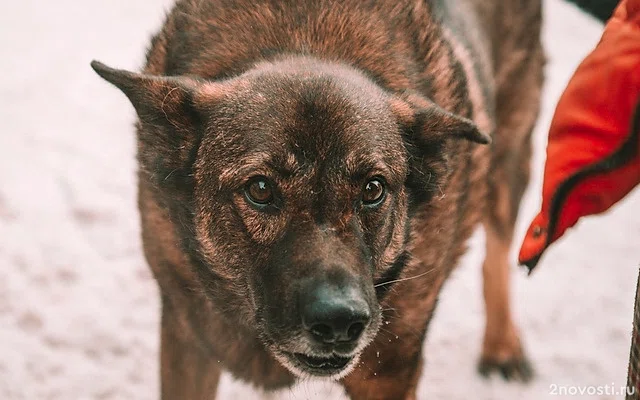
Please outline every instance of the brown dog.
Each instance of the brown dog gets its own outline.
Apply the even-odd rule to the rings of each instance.
[[[487,233],[487,256],[483,268],[487,321],[480,369],[484,374],[496,369],[507,377],[527,379],[532,375],[510,314],[508,253],[520,200],[527,183],[531,132],[538,113],[543,61],[539,37],[541,15],[540,0],[385,0],[375,1],[349,0],[179,0],[160,33],[154,37],[143,74],[115,70],[94,61],[93,68],[127,95],[138,112],[139,199],[146,257],[160,286],[162,298],[162,399],[208,399],[214,396],[222,368],[239,378],[266,388],[285,387],[306,376],[323,376],[339,380],[353,399],[413,399],[421,369],[422,343],[442,285],[456,264],[474,227],[482,221]]]

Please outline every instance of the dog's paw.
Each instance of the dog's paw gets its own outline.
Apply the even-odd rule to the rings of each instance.
[[[534,376],[534,371],[532,366],[528,359],[524,356],[520,356],[502,361],[500,361],[486,357],[482,357],[478,364],[478,373],[485,378],[489,378],[491,375],[496,374],[503,377],[506,381],[519,381],[525,383],[531,381]]]

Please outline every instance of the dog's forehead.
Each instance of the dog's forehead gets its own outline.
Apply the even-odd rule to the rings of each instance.
[[[327,96],[306,92],[307,98],[303,96],[290,102],[291,107],[282,109],[281,117],[262,134],[273,141],[269,148],[270,157],[265,155],[263,159],[268,161],[271,167],[290,173],[302,172],[309,177],[329,179],[344,176],[365,175],[369,171],[376,170],[381,174],[388,169],[387,165],[398,161],[402,141],[393,125],[374,111],[353,103],[349,103],[343,97],[332,98],[333,94]]]
[[[236,85],[237,90],[225,99],[213,121],[214,132],[210,147],[210,158],[216,160],[219,166],[225,165],[220,180],[233,177],[235,181],[251,175],[266,174],[272,171],[282,176],[303,175],[308,177],[329,179],[341,176],[367,175],[374,171],[393,179],[402,179],[404,172],[403,158],[405,149],[399,129],[386,97],[379,87],[357,72],[320,66],[315,69],[284,65],[277,68],[270,64],[261,70],[239,78],[242,84]]]

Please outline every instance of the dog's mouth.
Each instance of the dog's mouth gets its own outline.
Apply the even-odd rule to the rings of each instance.
[[[296,367],[310,374],[317,376],[330,376],[337,375],[344,371],[354,359],[354,356],[348,357],[336,355],[334,354],[330,356],[315,356],[299,353],[289,353],[288,356],[291,361],[293,361]]]

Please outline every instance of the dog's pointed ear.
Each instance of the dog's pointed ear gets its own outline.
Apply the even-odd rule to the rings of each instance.
[[[427,135],[432,134],[438,135],[443,138],[452,138],[465,139],[480,144],[490,144],[492,140],[490,136],[480,131],[473,121],[468,119],[451,113],[435,105],[427,109],[418,111],[416,116],[422,128],[422,133]]]
[[[165,125],[169,128],[180,131],[193,129],[192,125],[196,123],[198,108],[194,100],[200,84],[196,79],[185,77],[170,77],[141,74],[109,67],[97,61],[93,61],[91,65],[97,74],[118,88],[127,96],[134,107],[143,125],[148,124],[159,126]]]
[[[204,81],[185,76],[171,77],[142,74],[111,68],[94,60],[90,65],[100,76],[117,87],[129,98],[139,116],[138,133],[138,155],[142,171],[148,174],[149,178],[159,186],[190,187],[184,183],[193,177],[192,169],[197,152],[197,148],[204,131],[212,106],[218,103],[225,94],[224,84],[216,82]]]
[[[411,141],[415,143],[429,143],[437,140],[456,139],[464,139],[481,144],[491,144],[491,136],[480,131],[473,121],[446,111],[434,103],[425,98],[414,95],[409,95],[404,99],[395,97],[390,100],[390,107],[402,127],[410,136]]]
[[[447,176],[451,171],[450,162],[453,152],[454,140],[468,140],[476,143],[487,144],[491,143],[491,138],[479,130],[471,120],[451,113],[443,109],[424,97],[414,94],[406,94],[389,98],[389,105],[392,113],[395,117],[404,138],[409,156],[409,163],[410,171],[406,184],[410,191],[412,200],[411,204],[419,204],[427,201],[436,196]]]

